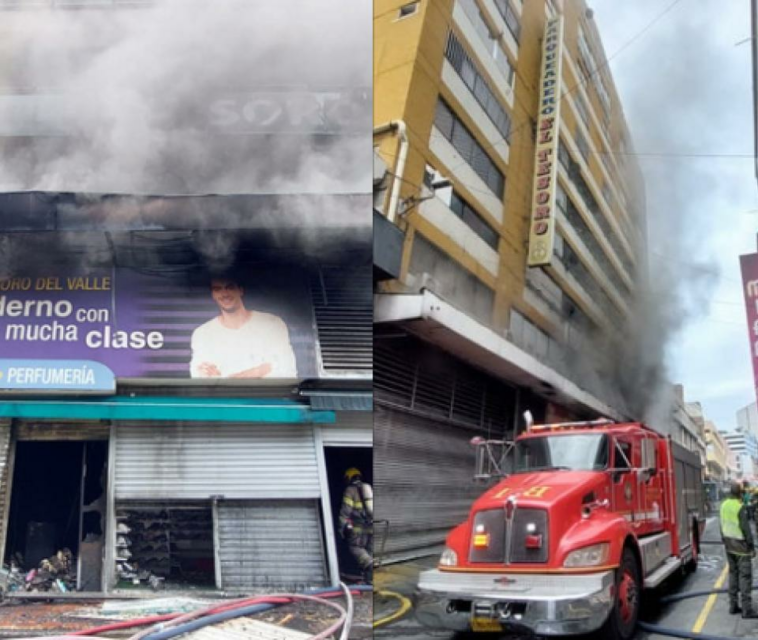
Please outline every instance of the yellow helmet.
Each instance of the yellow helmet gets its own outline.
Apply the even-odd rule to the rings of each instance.
[[[362,475],[359,469],[355,468],[356,467],[351,467],[345,471],[344,478],[347,480],[351,480],[356,476],[360,476]]]

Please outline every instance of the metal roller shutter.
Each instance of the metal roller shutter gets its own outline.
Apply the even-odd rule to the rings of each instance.
[[[337,422],[332,425],[323,425],[321,431],[323,444],[335,446],[371,446],[373,442],[373,412],[337,412]]]
[[[373,311],[372,276],[371,265],[369,264],[347,270],[338,268],[323,268],[311,278],[311,289],[323,367],[327,376],[344,371],[359,372],[370,372],[372,368],[373,336]]]
[[[375,547],[381,563],[430,555],[441,550],[447,533],[466,518],[472,502],[483,490],[483,486],[473,483],[474,454],[469,442],[473,432],[399,410],[377,406],[375,412],[374,449],[375,509]]]
[[[386,562],[430,555],[439,551],[449,530],[466,518],[473,499],[482,493],[484,487],[473,482],[475,455],[468,441],[476,435],[497,439],[512,435],[515,404],[514,389],[440,350],[393,329],[389,334],[378,333],[375,343],[374,422],[375,547],[377,559]]]
[[[215,495],[230,499],[267,499],[316,498],[320,496],[319,478],[313,428],[305,425],[256,425],[183,423],[175,425],[122,424],[117,426],[115,441],[115,495],[117,500],[134,499],[207,499]]]
[[[247,590],[254,587],[291,589],[326,585],[328,580],[319,514],[318,503],[314,500],[279,500],[275,501],[222,501],[218,506],[219,552],[222,588],[229,590]]]

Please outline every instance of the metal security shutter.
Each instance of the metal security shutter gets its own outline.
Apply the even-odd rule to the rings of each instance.
[[[313,428],[306,425],[259,425],[183,423],[177,425],[123,424],[117,426],[115,442],[115,499],[206,499],[217,494],[229,499],[264,499],[317,498],[320,494],[318,470]]]
[[[373,289],[371,265],[349,269],[324,268],[311,278],[311,287],[323,366],[327,374],[334,372],[357,371],[371,372],[372,366],[373,336]]]
[[[219,552],[222,588],[229,590],[250,590],[256,588],[275,588],[290,589],[319,586],[324,586],[328,583],[324,549],[322,540],[318,504],[315,500],[278,500],[274,501],[222,501],[218,506]]]
[[[383,562],[430,555],[439,551],[449,530],[466,518],[473,499],[482,493],[484,487],[473,483],[475,456],[469,441],[475,434],[497,440],[511,435],[515,405],[515,389],[444,352],[395,329],[386,334],[378,333],[375,351],[374,476],[375,484],[375,541],[376,556]]]
[[[324,445],[339,446],[373,446],[373,412],[337,412],[337,419],[336,424],[322,425],[321,430],[322,441]]]
[[[474,453],[469,443],[473,432],[399,410],[377,406],[375,413],[374,452],[375,519],[375,548],[382,563],[434,554],[441,550],[446,536],[453,527],[466,519],[473,500],[483,492],[484,486],[473,483]]]

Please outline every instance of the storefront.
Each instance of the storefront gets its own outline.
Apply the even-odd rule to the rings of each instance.
[[[131,264],[78,267],[56,254],[60,262],[0,279],[0,331],[5,345],[0,364],[0,469],[2,563],[24,575],[36,569],[35,586],[39,591],[149,589],[185,589],[247,592],[262,588],[290,589],[337,584],[341,575],[355,573],[344,563],[335,526],[346,467],[360,466],[370,482],[372,430],[370,255],[347,267],[336,258],[304,261],[297,247],[272,261],[265,247],[249,258],[255,246],[238,239],[232,268],[211,271],[197,263],[167,266],[167,256],[176,262],[177,240],[156,236],[150,245],[151,264],[142,255]],[[219,326],[219,318],[235,317],[259,322],[249,334]],[[49,571],[42,564],[57,553],[68,571]]]

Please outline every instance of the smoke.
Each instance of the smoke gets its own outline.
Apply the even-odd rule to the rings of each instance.
[[[645,41],[628,49],[611,66],[630,128],[635,152],[642,155],[618,159],[639,163],[644,179],[647,225],[647,257],[632,306],[632,318],[622,345],[610,349],[604,361],[611,383],[624,397],[630,417],[647,420],[665,430],[671,419],[672,402],[670,357],[673,343],[690,322],[707,315],[721,272],[715,255],[708,251],[708,243],[719,223],[718,212],[724,205],[728,181],[724,181],[723,165],[716,167],[713,160],[682,157],[688,153],[738,152],[745,147],[739,136],[734,136],[734,123],[722,96],[743,94],[749,102],[748,79],[725,71],[734,67],[736,32],[714,28],[723,13],[721,3],[710,3],[705,11],[676,10],[662,18],[646,34]],[[622,6],[608,0],[594,0],[595,14],[608,56],[613,54],[662,10],[654,0]],[[669,157],[649,157],[648,153],[669,154]]]
[[[144,8],[15,11],[3,13],[0,37],[0,131],[0,192],[29,190],[162,195],[280,193],[371,193],[371,2],[277,0],[273,2],[162,0]]]

